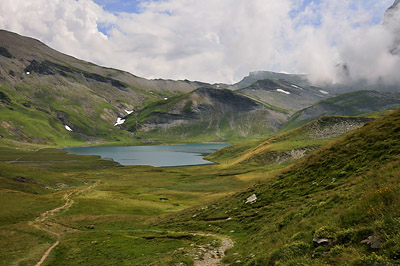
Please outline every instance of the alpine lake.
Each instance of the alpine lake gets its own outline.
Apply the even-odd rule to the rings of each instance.
[[[123,146],[101,147],[80,147],[64,148],[63,150],[71,154],[82,155],[96,155],[100,156],[104,159],[110,159],[123,165],[149,165],[157,167],[188,166],[213,164],[212,163],[203,159],[203,157],[229,145],[225,143],[201,143],[197,144],[165,145],[141,146]]]

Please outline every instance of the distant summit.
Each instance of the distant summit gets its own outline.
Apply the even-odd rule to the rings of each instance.
[[[389,7],[386,11],[384,16],[383,25],[390,31],[391,31],[395,39],[390,51],[392,55],[396,55],[400,54],[400,39],[399,35],[400,31],[400,22],[399,11],[400,13],[399,6],[400,0],[396,0],[391,7]]]
[[[400,2],[400,0],[395,0],[395,1],[391,7],[390,6],[388,10],[391,10],[397,8]]]
[[[285,80],[288,82],[295,83],[302,86],[306,86],[309,85],[308,78],[307,80],[307,75],[301,74],[295,74],[279,73],[267,71],[252,71],[254,72],[250,72],[248,76],[244,77],[241,81],[229,87],[231,89],[235,90],[245,88],[260,80],[268,79],[273,80]]]

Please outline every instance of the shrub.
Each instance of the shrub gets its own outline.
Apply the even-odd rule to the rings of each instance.
[[[315,231],[314,236],[315,237],[320,238],[335,239],[336,233],[336,232],[335,228],[331,227],[323,226],[321,227]]]

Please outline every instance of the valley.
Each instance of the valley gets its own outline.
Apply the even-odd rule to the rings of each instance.
[[[123,71],[102,67],[59,53],[36,40],[5,31],[0,32],[0,265],[97,265],[385,265],[399,265],[400,253],[400,110],[400,92],[392,89],[342,91],[331,86],[319,87],[309,81],[306,75],[294,75],[261,71],[252,73],[236,84],[212,84],[196,81],[180,80],[144,79]],[[207,155],[204,159],[214,163],[209,165],[164,167],[141,165],[125,165],[93,155],[70,154],[61,149],[68,147],[131,146],[185,144],[195,145],[210,142],[220,142],[232,144]]]

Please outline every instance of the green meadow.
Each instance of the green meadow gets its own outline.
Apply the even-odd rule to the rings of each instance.
[[[71,155],[57,149],[13,144],[0,148],[0,265],[36,265],[48,249],[57,243],[41,265],[193,265],[212,251],[224,246],[224,241],[232,240],[234,245],[213,256],[230,265],[396,265],[400,250],[400,112],[396,111],[368,123],[364,127],[355,126],[355,131],[345,134],[341,132],[326,138],[320,138],[319,132],[347,119],[335,117],[325,118],[291,131],[281,133],[264,140],[242,142],[219,151],[207,157],[219,164],[202,166],[182,167],[121,166],[111,161],[101,159],[97,156],[83,156]],[[373,248],[365,240],[369,238],[379,243],[379,248]],[[327,239],[324,245],[315,244],[314,238]],[[249,200],[253,194],[255,199]]]

